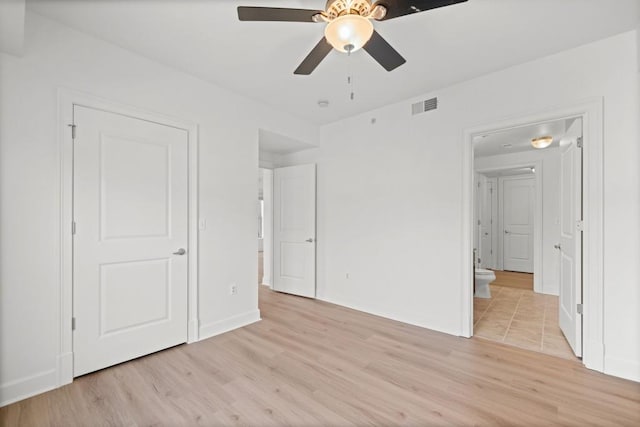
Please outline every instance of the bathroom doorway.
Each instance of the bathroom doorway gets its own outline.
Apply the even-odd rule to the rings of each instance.
[[[474,267],[473,336],[570,359],[582,356],[582,320],[578,312],[582,289],[581,231],[575,229],[576,221],[582,218],[582,181],[581,170],[582,118],[570,117],[474,135],[472,139],[474,184],[473,231]],[[569,235],[572,239],[563,244],[564,237]]]
[[[259,168],[258,185],[257,217],[258,223],[258,283],[270,287],[272,282],[272,276],[273,226],[272,214],[273,210],[273,170],[265,168]]]

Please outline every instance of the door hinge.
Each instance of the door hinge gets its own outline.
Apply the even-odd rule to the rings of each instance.
[[[583,313],[583,305],[584,304],[581,303],[577,304],[577,313],[580,315],[584,314]]]
[[[76,233],[76,222],[74,221],[72,221],[72,235],[75,235]]]
[[[583,137],[578,137],[577,140],[577,144],[576,144],[578,148],[583,148]]]
[[[72,323],[71,321],[72,326],[72,330],[75,330],[76,328],[76,318],[74,317],[72,317]]]
[[[477,220],[477,225],[481,225],[481,220]]]
[[[72,137],[72,139],[75,139],[76,137],[76,125],[74,124],[70,124],[67,126],[71,127]]]
[[[576,227],[578,231],[584,231],[584,222],[582,220],[578,220],[577,222],[576,220]]]

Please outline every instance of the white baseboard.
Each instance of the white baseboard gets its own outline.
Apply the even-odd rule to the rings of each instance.
[[[260,315],[260,311],[256,309],[249,312],[234,316],[218,321],[205,324],[200,327],[199,336],[200,340],[206,339],[238,328],[242,327],[261,320]]]
[[[610,375],[638,382],[640,382],[640,361],[628,359],[621,359],[609,357],[605,357],[604,368],[604,373]]]
[[[44,371],[6,383],[0,384],[0,407],[22,400],[58,387],[58,376],[56,368],[50,370]]]
[[[460,331],[456,330],[449,330],[435,327],[432,325],[428,325],[410,320],[390,313],[365,307],[355,304],[348,303],[335,299],[327,298],[323,296],[316,295],[316,299],[322,301],[348,308],[354,310],[391,320],[396,321],[410,325],[416,326],[433,331],[439,332],[455,336],[460,336]]]

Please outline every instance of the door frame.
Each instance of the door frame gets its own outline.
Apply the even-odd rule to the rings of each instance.
[[[533,176],[535,184],[535,192],[533,224],[533,253],[534,258],[533,263],[533,282],[534,292],[543,293],[544,289],[542,282],[543,272],[543,258],[542,254],[543,234],[542,230],[543,222],[543,190],[542,186],[543,166],[542,160],[532,160],[534,161],[509,163],[499,167],[487,168],[475,170],[476,173],[484,174],[515,169],[522,169],[530,167],[536,168]],[[492,227],[493,240],[492,245],[495,244],[494,259],[494,266],[496,270],[504,270],[504,265],[503,260],[504,244],[497,241],[504,236],[498,231],[503,229],[502,198],[502,187],[501,178],[515,178],[529,176],[531,175],[516,175],[490,178],[487,179],[495,179],[496,185],[496,196],[497,202],[495,214],[495,220]]]
[[[60,297],[57,316],[59,320],[58,353],[56,365],[58,387],[73,382],[73,339],[72,326],[73,304],[73,239],[72,232],[73,210],[73,161],[74,157],[72,133],[73,111],[76,105],[131,117],[184,130],[188,133],[188,227],[187,312],[187,342],[191,343],[199,340],[198,293],[198,127],[196,123],[113,101],[90,94],[66,88],[58,88],[58,122],[58,147],[60,166],[60,240],[61,244],[60,267]]]
[[[603,213],[603,97],[595,97],[569,105],[538,112],[509,117],[482,125],[465,128],[462,135],[462,216],[461,266],[471,265],[473,234],[473,171],[474,159],[473,152],[474,136],[534,124],[563,119],[581,117],[583,121],[583,259],[583,363],[587,368],[604,372],[604,348],[603,325],[604,302],[603,297],[603,230],[604,226]],[[473,333],[473,272],[465,269],[462,279],[461,306],[461,337],[471,337]]]

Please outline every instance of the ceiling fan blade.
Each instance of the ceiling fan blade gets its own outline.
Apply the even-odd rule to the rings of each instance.
[[[411,14],[460,3],[468,1],[466,0],[379,0],[373,5],[383,5],[387,10],[386,16],[379,20],[383,21]]]
[[[294,72],[294,74],[301,75],[310,75],[319,64],[328,54],[333,48],[324,37],[323,37],[302,62]]]
[[[381,65],[388,71],[391,71],[398,67],[406,62],[406,61],[378,32],[374,30],[373,34],[369,41],[362,47],[368,53]]]
[[[296,22],[313,22],[313,16],[323,12],[319,10],[281,8],[261,7],[248,7],[240,6],[237,8],[239,21],[273,21]]]

